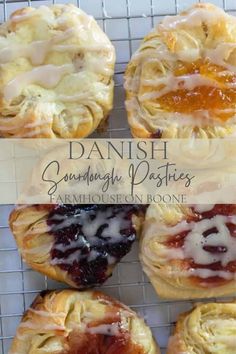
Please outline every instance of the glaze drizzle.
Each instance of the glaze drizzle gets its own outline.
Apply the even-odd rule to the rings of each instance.
[[[56,265],[69,273],[74,283],[79,287],[88,287],[101,284],[110,276],[112,268],[123,257],[129,252],[136,237],[136,231],[131,217],[138,212],[138,208],[131,205],[60,205],[50,212],[47,222],[50,227],[50,233],[54,236],[55,240],[54,245],[51,251],[51,264]]]

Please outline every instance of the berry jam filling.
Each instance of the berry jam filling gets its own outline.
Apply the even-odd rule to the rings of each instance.
[[[139,215],[142,209],[137,206],[129,205],[57,205],[49,214],[47,222],[50,227],[49,233],[53,235],[55,239],[54,245],[51,251],[51,264],[56,265],[69,273],[72,280],[78,287],[85,288],[101,284],[111,275],[111,271],[114,265],[131,250],[131,247],[136,237],[136,231],[132,219],[134,214]]]
[[[121,310],[124,310],[123,305],[108,297],[103,294],[97,296],[100,298],[100,302],[102,298],[106,304],[106,311],[103,318],[97,319],[88,323],[87,327],[83,333],[73,332],[67,338],[69,350],[64,354],[143,354],[144,352],[143,348],[139,345],[132,342],[129,331],[125,330],[122,321]]]
[[[77,333],[74,331],[69,335],[68,340],[68,345],[69,349],[59,354],[144,354],[144,351],[142,347],[132,342],[129,333],[124,333],[118,336],[106,335],[101,334]]]
[[[163,131],[161,129],[157,129],[157,131],[151,134],[150,137],[150,138],[155,139],[161,139],[162,137]]]
[[[207,269],[213,272],[217,272],[220,274],[215,276],[204,277],[204,284],[207,283],[218,285],[223,284],[229,281],[229,279],[221,277],[222,272],[228,274],[236,272],[236,260],[231,257],[227,263],[223,257],[232,251],[229,247],[233,247],[230,242],[225,240],[223,235],[219,229],[223,225],[217,226],[209,226],[209,228],[205,227],[205,230],[198,237],[207,240],[213,237],[219,236],[219,242],[213,241],[213,244],[206,244],[201,240],[201,246],[202,250],[199,248],[199,254],[203,251],[209,255],[209,259],[216,259],[211,262],[206,262],[206,258],[203,265],[201,262],[195,262],[191,257],[182,261],[186,264],[186,260],[188,260],[188,269],[202,270]],[[229,219],[224,225],[231,238],[236,238],[236,222],[231,222],[236,216],[236,205],[231,204],[227,205],[217,204],[210,210],[201,213],[197,211],[192,206],[192,215],[187,220],[187,224],[192,222],[197,223],[205,220],[210,222],[215,216],[220,215],[226,217]],[[181,249],[185,250],[185,243],[189,234],[190,234],[191,230],[186,230],[170,237],[164,244],[170,248]],[[192,278],[195,278],[198,282],[201,277],[197,276]],[[195,246],[199,247],[199,245]]]

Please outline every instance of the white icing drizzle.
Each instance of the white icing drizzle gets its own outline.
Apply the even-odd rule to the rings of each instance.
[[[57,265],[67,263],[65,264],[71,265],[76,261],[80,260],[87,257],[88,256],[81,255],[81,250],[76,250],[68,256],[64,258],[53,258],[50,262],[51,265]],[[57,249],[56,247],[55,249]]]
[[[80,26],[76,26],[68,29],[61,33],[56,34],[53,38],[46,40],[34,41],[26,45],[17,45],[12,43],[5,47],[0,50],[0,63],[6,63],[12,61],[18,57],[22,56],[26,57],[30,59],[33,65],[39,65],[43,63],[47,54],[52,50],[58,50],[58,46],[56,44],[66,40],[71,37],[71,35],[75,34],[80,28]],[[69,44],[64,48],[69,50]],[[60,52],[60,46],[59,49]],[[78,50],[78,45],[77,48]]]
[[[120,323],[118,322],[114,322],[116,323],[108,324],[102,324],[98,326],[94,327],[87,327],[86,332],[90,333],[91,334],[99,334],[109,336],[119,336],[121,333]]]
[[[220,43],[217,47],[213,49],[209,49],[205,51],[205,57],[207,58],[213,63],[217,65],[221,66],[225,68],[231,72],[236,73],[236,66],[231,64],[227,63],[227,60],[233,50],[236,50],[236,44],[234,43]]]
[[[210,11],[209,9],[199,8],[192,8],[189,13],[185,15],[183,14],[178,15],[174,16],[166,16],[163,20],[161,24],[159,24],[159,28],[162,30],[170,30],[177,29],[182,26],[194,27],[201,26],[202,23],[207,23],[210,25],[215,24],[220,21],[224,18],[228,19],[229,17],[222,9],[214,7],[214,11]]]
[[[216,275],[226,279],[231,279],[235,277],[235,275],[226,271],[216,271],[208,269],[207,266],[213,263],[220,262],[223,267],[227,266],[231,262],[236,260],[236,238],[232,237],[229,230],[225,224],[230,223],[236,225],[236,216],[217,215],[209,219],[204,219],[197,222],[189,222],[183,221],[172,227],[163,227],[161,233],[168,235],[175,235],[184,231],[189,231],[188,235],[185,238],[183,247],[177,249],[165,247],[162,251],[162,256],[171,259],[192,259],[197,264],[205,265],[206,269],[191,269],[187,271],[188,275],[195,275],[204,278]],[[203,248],[206,247],[221,247],[226,250],[223,252],[216,252],[212,253]],[[199,205],[197,208],[195,205],[195,210],[204,212],[212,209],[212,205],[204,206]],[[204,232],[216,228],[218,232],[214,232],[214,230],[208,235],[204,237]]]
[[[199,277],[203,279],[206,279],[210,277],[217,277],[215,276],[222,278],[226,280],[232,280],[236,278],[235,274],[230,272],[224,271],[217,271],[209,269],[201,269],[197,268],[199,269],[191,269],[188,271],[187,272],[187,276],[195,276]]]
[[[236,239],[230,235],[230,233],[226,225],[227,222],[231,222],[236,225],[236,216],[229,217],[221,215],[217,215],[210,219],[205,219],[195,223],[193,223],[191,230],[186,238],[183,249],[185,259],[186,258],[192,258],[195,263],[207,265],[216,262],[221,262],[222,265],[225,266],[230,262],[236,260]],[[226,247],[227,252],[221,253],[216,253],[212,254],[204,250],[202,246],[219,246]],[[219,233],[213,233],[206,237],[203,236],[203,232],[208,230],[215,227],[216,227]]]
[[[31,84],[39,84],[46,88],[51,88],[55,87],[64,75],[74,72],[74,66],[71,64],[66,64],[61,66],[57,66],[50,64],[35,68],[28,72],[23,73],[17,76],[6,85],[4,89],[4,98],[8,101],[12,100],[19,95],[24,87]]]
[[[194,205],[193,206],[195,211],[199,213],[201,213],[209,211],[213,209],[215,205],[213,204],[196,204]]]
[[[64,263],[72,265],[76,261],[86,258],[90,262],[96,259],[101,254],[95,249],[90,251],[89,255],[85,254],[81,254],[80,248],[85,244],[84,237],[90,245],[92,247],[105,242],[114,243],[122,241],[124,236],[121,235],[121,230],[129,226],[130,221],[125,219],[123,212],[120,212],[113,217],[112,216],[112,208],[108,208],[102,211],[97,211],[93,220],[90,219],[90,215],[85,210],[81,210],[79,217],[74,216],[64,217],[63,215],[55,214],[53,220],[57,221],[62,221],[57,224],[54,224],[51,230],[56,231],[79,223],[81,226],[82,235],[76,240],[70,241],[67,245],[63,244],[55,244],[54,249],[64,253],[70,250],[73,251],[65,258],[53,258],[50,263],[53,265],[63,264]],[[108,264],[112,265],[112,264],[116,263],[116,258],[109,255],[107,255]],[[101,226],[105,226],[100,235],[104,240],[99,239],[96,235]]]
[[[108,209],[104,211],[98,211],[95,219],[91,221],[88,214],[84,211],[83,210],[81,214],[82,226],[82,230],[86,237],[90,239],[93,238],[97,231],[102,225],[107,224],[107,227],[102,231],[101,236],[105,238],[110,237],[111,237],[111,242],[117,242],[117,241],[122,239],[123,238],[120,233],[121,228],[125,228],[129,225],[129,221],[125,220],[124,219],[122,213],[118,214],[114,217],[110,219],[108,219],[111,215],[113,210],[109,209]]]
[[[159,89],[158,91],[150,92],[143,94],[139,96],[140,101],[143,101],[151,99],[155,99],[159,98],[168,93],[179,90],[192,90],[197,87],[204,86],[219,87],[216,81],[205,77],[200,74],[194,74],[190,75],[177,76],[171,75],[163,77],[156,79],[143,80],[143,84],[149,86],[160,86],[164,85],[164,87]]]
[[[93,52],[100,51],[109,51],[111,46],[107,44],[91,45],[65,44],[57,44],[66,40],[77,33],[81,30],[81,26],[77,26],[67,29],[65,32],[57,34],[51,39],[38,41],[35,41],[26,45],[9,44],[7,47],[0,49],[0,65],[14,60],[19,57],[24,57],[29,58],[33,65],[39,65],[43,64],[48,53],[52,51],[65,52],[77,52],[81,51],[84,52],[89,51]],[[103,56],[105,61],[110,62],[111,58]]]

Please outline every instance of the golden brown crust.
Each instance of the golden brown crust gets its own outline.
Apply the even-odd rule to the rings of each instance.
[[[26,262],[34,269],[58,281],[64,282],[74,287],[81,288],[86,288],[101,284],[111,275],[116,264],[130,249],[135,238],[135,232],[139,231],[142,214],[136,214],[136,210],[128,206],[123,206],[123,209],[110,206],[104,207],[102,211],[95,209],[91,205],[91,212],[95,217],[93,234],[88,231],[83,232],[79,225],[83,225],[83,219],[76,219],[74,215],[85,215],[86,211],[82,209],[71,206],[41,205],[34,205],[30,206],[19,206],[14,209],[10,215],[9,220],[9,224],[18,246],[19,251]],[[133,213],[128,222],[130,226],[129,235],[111,235],[115,239],[112,243],[112,255],[107,250],[108,245],[104,240],[101,252],[96,246],[99,239],[97,235],[100,225],[109,221],[106,217],[107,213],[115,213],[115,217],[122,229],[123,221],[122,217],[126,217],[124,211]],[[83,255],[83,248],[89,247],[88,254]],[[116,259],[115,248],[116,246],[118,254]],[[75,208],[75,211],[70,211],[70,208]],[[57,219],[61,221],[57,225]],[[89,218],[90,209],[87,214]],[[85,237],[86,242],[82,243]],[[107,229],[108,223],[104,228]],[[85,232],[89,232],[87,236]]]
[[[129,62],[125,75],[126,103],[129,123],[133,137],[146,138],[154,137],[171,138],[187,138],[193,136],[200,138],[217,138],[234,135],[236,131],[235,119],[236,107],[236,94],[234,85],[236,64],[235,55],[236,21],[234,17],[228,15],[214,5],[201,3],[194,5],[189,9],[176,16],[168,16],[145,37],[140,47]]]
[[[214,353],[219,354],[223,353],[231,354],[235,354],[235,335],[236,313],[236,303],[209,303],[205,304],[199,304],[192,310],[179,316],[173,336],[169,340],[167,354],[199,354]]]
[[[51,291],[38,296],[23,317],[18,329],[10,350],[9,354],[26,354],[31,353],[43,354],[47,353],[54,354],[76,353],[81,354],[88,354],[94,352],[95,348],[106,352],[110,350],[115,354],[159,354],[160,352],[153,338],[150,330],[138,316],[126,306],[104,294],[99,292],[79,292],[75,290],[64,290],[60,291]]]
[[[147,211],[141,239],[140,254],[140,258],[145,272],[148,276],[158,295],[165,298],[176,299],[210,298],[232,294],[235,292],[235,274],[236,258],[233,250],[235,239],[233,238],[236,219],[235,212],[235,205],[210,205],[208,211],[207,206],[167,205],[150,205]],[[207,211],[199,212],[197,208]]]
[[[85,137],[92,133],[102,121],[107,118],[113,103],[113,91],[114,85],[112,77],[114,72],[115,54],[114,48],[95,20],[73,5],[53,5],[49,7],[42,6],[37,9],[31,8],[25,8],[15,11],[7,22],[0,26],[0,135],[6,137],[52,138],[56,137],[67,138],[78,138]]]

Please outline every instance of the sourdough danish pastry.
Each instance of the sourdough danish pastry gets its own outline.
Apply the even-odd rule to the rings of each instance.
[[[56,280],[65,282],[72,286],[80,288],[85,288],[102,284],[112,273],[114,267],[130,250],[135,239],[143,213],[139,208],[131,205],[31,205],[33,206],[18,207],[11,213],[9,221],[11,229],[15,237],[19,249],[25,261],[34,269]]]
[[[18,329],[12,345],[9,354],[68,354],[70,353],[83,354],[159,354],[160,352],[153,339],[150,329],[145,325],[144,321],[126,306],[100,292],[79,292],[75,290],[65,290],[61,291],[53,291],[39,295],[23,317]]]
[[[43,6],[36,9],[32,8],[23,8],[13,13],[8,21],[0,26],[0,135],[6,137],[81,138],[91,134],[101,121],[105,119],[112,107],[113,95],[113,78],[115,55],[113,46],[94,19],[73,5],[54,5],[49,7]]]
[[[161,297],[181,299],[222,296],[228,294],[235,293],[236,289],[236,205],[232,204],[225,205],[221,204],[211,205],[158,205],[154,204],[149,206],[147,211],[142,235],[140,256],[144,270],[150,279],[157,292]]]
[[[174,335],[170,338],[167,351],[167,354],[207,354],[205,353],[214,354],[235,354],[236,342],[236,303],[209,303],[207,304],[199,304],[191,311],[181,315],[177,322]]]
[[[193,136],[200,138],[205,138],[223,137],[235,134],[236,130],[236,18],[211,4],[197,4],[177,16],[168,16],[145,37],[139,49],[133,56],[127,68],[125,76],[125,86],[127,94],[126,106],[128,114],[128,118],[133,136],[144,138],[152,137],[175,138],[187,138]]]

